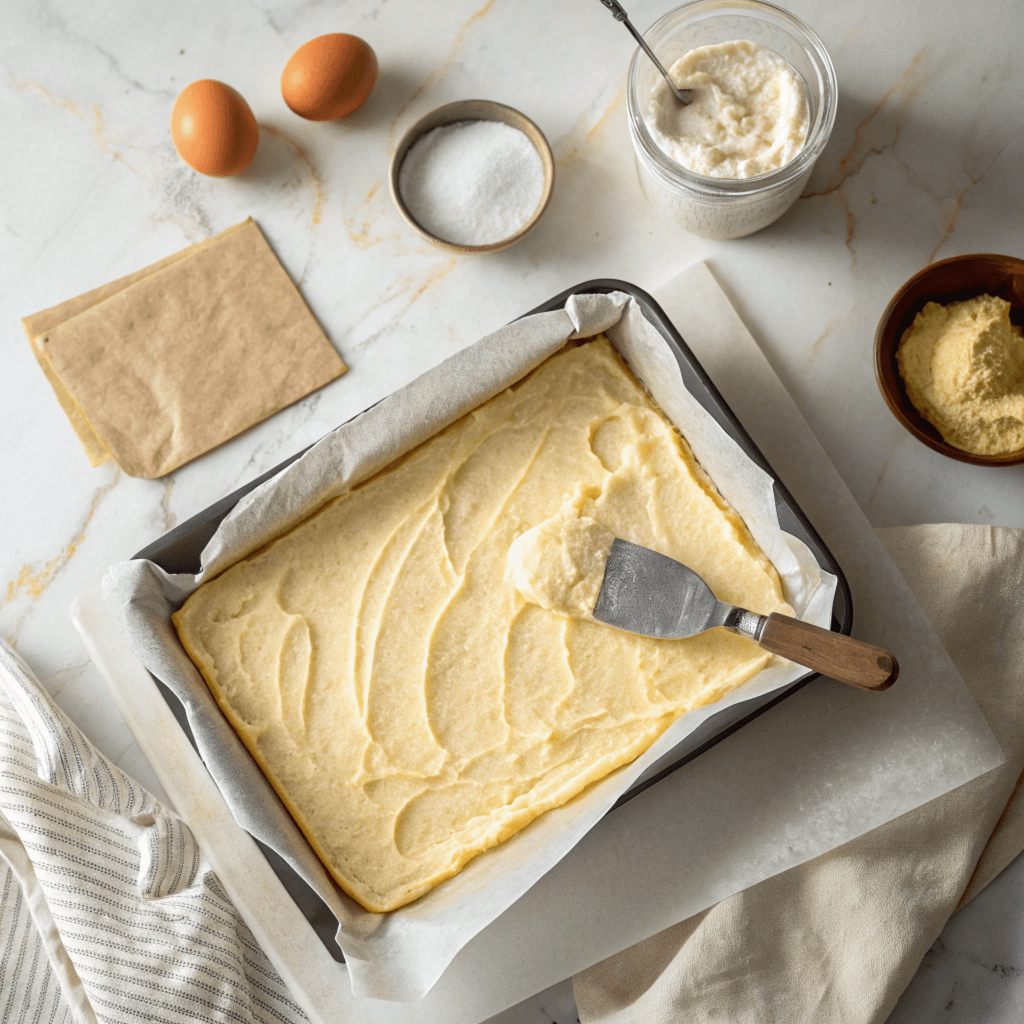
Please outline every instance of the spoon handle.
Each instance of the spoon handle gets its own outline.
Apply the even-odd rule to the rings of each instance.
[[[888,651],[841,634],[835,633],[778,613],[773,613],[767,617],[759,636],[758,642],[762,648],[842,682],[864,689],[873,690],[886,690],[897,678],[899,668],[895,657]]]
[[[624,25],[657,68],[666,81],[676,98],[681,104],[686,105],[690,103],[692,98],[692,92],[688,89],[680,90],[672,80],[668,72],[630,21],[626,12],[621,5],[613,0],[599,0],[611,12],[616,21],[620,22]]]
[[[628,21],[628,17],[621,5],[613,0],[600,0],[609,10],[613,15],[616,20],[621,22]]]

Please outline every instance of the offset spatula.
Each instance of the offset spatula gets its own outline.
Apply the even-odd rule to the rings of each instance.
[[[764,649],[837,680],[868,690],[886,690],[898,677],[898,663],[889,651],[776,613],[764,616],[718,601],[703,579],[689,567],[650,549],[616,538],[611,547],[600,592],[593,613],[594,618],[615,628],[655,638],[687,638],[719,625],[753,639]]]

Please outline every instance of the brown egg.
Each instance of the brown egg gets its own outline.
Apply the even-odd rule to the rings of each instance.
[[[171,136],[179,155],[195,170],[210,176],[230,176],[241,172],[249,165],[258,145],[259,129],[253,113],[243,97],[233,88],[217,80],[203,79],[189,84],[177,97],[171,114]]]
[[[292,111],[307,119],[317,121],[331,120],[351,114],[367,99],[376,79],[378,64],[374,52],[366,42],[356,36],[340,33],[331,33],[313,39],[296,50],[287,63],[281,76],[281,90],[283,98]]]

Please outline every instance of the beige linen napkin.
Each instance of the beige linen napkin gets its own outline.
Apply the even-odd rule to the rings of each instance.
[[[1020,783],[1024,760],[1024,618],[1019,601],[1024,585],[1024,531],[982,526],[930,525],[879,530],[879,536],[925,611],[1007,755],[1004,765],[832,852],[765,881],[598,964],[573,979],[581,1022],[651,1023],[717,1021],[758,1024],[775,1021],[858,1024],[884,1021],[951,914],[972,898],[1024,849],[1024,803]]]

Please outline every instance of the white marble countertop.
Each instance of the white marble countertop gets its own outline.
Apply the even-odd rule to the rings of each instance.
[[[1019,0],[920,0],[897,5],[790,0],[785,5],[817,30],[836,63],[841,93],[836,127],[805,194],[779,223],[748,239],[710,243],[657,220],[639,191],[625,121],[623,84],[633,44],[595,0],[351,0],[345,5],[267,0],[175,4],[5,0],[0,6],[0,120],[6,136],[0,167],[0,631],[36,669],[49,691],[99,746],[147,786],[160,789],[89,662],[67,616],[71,598],[95,585],[104,569],[455,351],[569,286],[593,277],[620,277],[649,289],[697,258],[707,259],[874,525],[961,521],[1024,527],[1024,467],[983,469],[949,461],[908,436],[887,411],[873,380],[872,341],[877,318],[901,281],[931,261],[964,252],[1022,253],[1024,138],[1018,107],[1024,77],[1017,46],[1024,24]],[[91,469],[20,332],[19,318],[152,262],[250,215],[256,218],[351,370],[342,379],[159,482],[128,478],[110,464]],[[406,126],[436,105],[467,96],[492,98],[520,108],[546,132],[558,161],[554,199],[539,227],[520,245],[488,257],[457,257],[428,245],[407,228],[390,202],[386,181],[389,152]],[[1019,863],[948,928],[895,1015],[900,1022],[932,1020],[937,1010],[984,1006],[989,1021],[1017,1020],[1024,995],[1024,945],[1015,922],[1024,892],[1024,868]],[[243,92],[263,129],[252,167],[235,179],[203,179],[178,160],[168,133],[169,109],[182,86],[202,76],[222,79]],[[298,44],[330,30],[366,37],[379,55],[382,76],[366,106],[340,123],[313,124],[290,114],[277,91],[280,68]],[[507,1017],[518,1021],[574,1019],[570,994],[563,987]],[[627,7],[638,26],[647,26],[671,5],[635,0]]]

